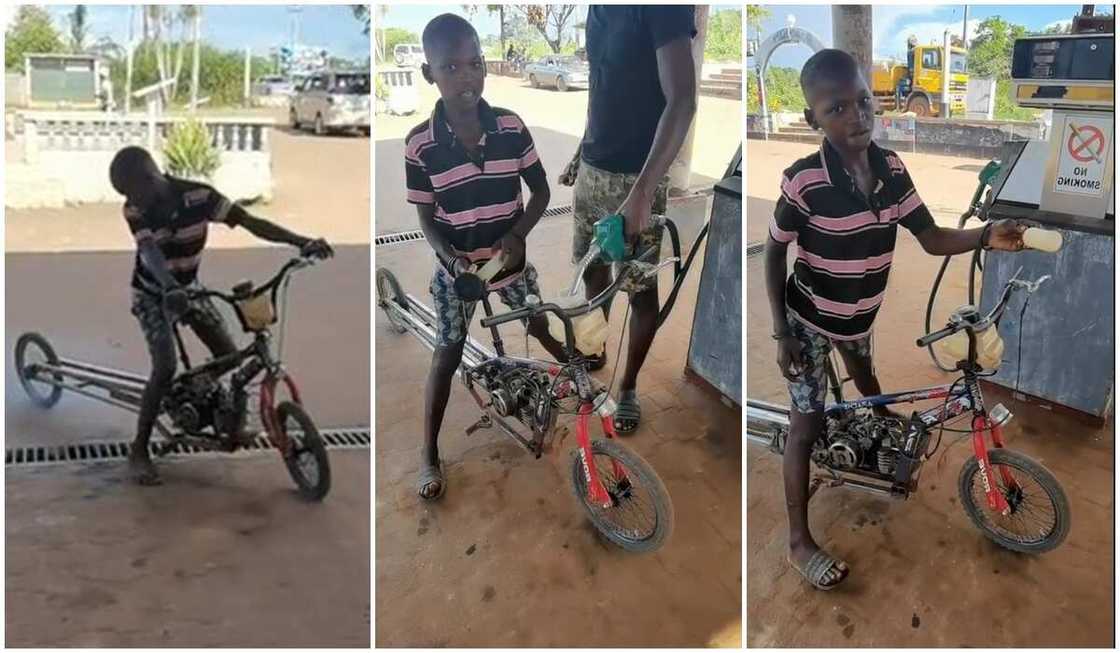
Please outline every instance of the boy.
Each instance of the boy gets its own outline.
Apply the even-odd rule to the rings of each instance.
[[[970,230],[947,229],[935,225],[931,214],[919,198],[905,166],[895,153],[877,146],[871,139],[874,116],[873,98],[853,56],[834,48],[816,52],[806,63],[799,78],[806,103],[805,120],[825,135],[820,151],[797,161],[783,173],[781,196],[775,210],[765,251],[765,275],[781,374],[788,380],[792,404],[790,431],[784,454],[783,471],[789,526],[789,562],[817,589],[832,589],[848,575],[848,565],[820,549],[811,536],[807,521],[810,447],[825,425],[823,412],[826,389],[824,363],[831,348],[836,346],[858,390],[865,396],[882,393],[872,367],[870,344],[872,326],[886,288],[899,223],[912,232],[927,253],[940,256],[969,252],[979,246],[1010,251],[1021,250],[1024,226],[1006,220]],[[795,240],[799,248],[792,275],[787,279],[786,247]]]
[[[141,147],[130,146],[118,151],[110,165],[110,179],[115,190],[126,197],[122,212],[138,247],[132,278],[132,313],[137,317],[147,342],[152,363],[150,376],[142,397],[136,437],[131,447],[129,465],[134,479],[141,485],[160,484],[159,475],[150,457],[148,443],[163,397],[175,374],[177,363],[172,325],[179,320],[189,325],[215,357],[235,351],[236,347],[217,310],[208,299],[188,302],[186,289],[198,287],[197,276],[210,222],[221,222],[232,228],[239,225],[263,240],[290,244],[300,248],[302,255],[324,257],[333,256],[333,249],[323,240],[314,240],[297,235],[265,220],[254,217],[207,185],[162,174],[149,153]]]
[[[425,80],[441,92],[430,118],[410,131],[405,142],[407,201],[416,205],[421,227],[439,262],[430,285],[437,321],[437,342],[425,392],[425,436],[417,494],[425,501],[441,498],[447,486],[438,453],[437,440],[454,374],[460,362],[474,304],[458,297],[453,286],[455,276],[473,265],[481,265],[494,256],[502,256],[503,268],[487,284],[509,308],[522,307],[528,294],[540,295],[535,268],[525,261],[525,239],[547,208],[550,196],[547,178],[527,129],[517,114],[489,106],[482,98],[486,70],[477,33],[466,19],[447,13],[430,20],[421,36],[426,59],[421,69]],[[545,317],[539,315],[529,321],[528,330],[558,362],[566,360],[562,345],[549,335]],[[521,179],[528,185],[531,195],[527,205],[521,205]]]

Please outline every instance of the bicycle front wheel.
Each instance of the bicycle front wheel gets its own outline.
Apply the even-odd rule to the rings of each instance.
[[[597,474],[611,498],[612,506],[605,508],[591,502],[588,497],[588,484],[579,450],[575,450],[572,460],[572,484],[574,492],[596,529],[612,543],[630,552],[651,552],[657,550],[666,542],[672,531],[674,519],[672,503],[665,486],[649,464],[638,455],[618,443],[608,440],[597,439],[591,443]],[[617,462],[624,471],[623,478],[615,477],[613,462]]]
[[[285,463],[302,496],[310,501],[321,501],[329,491],[331,483],[331,475],[328,457],[324,444],[316,426],[310,417],[302,407],[292,402],[284,401],[277,408],[277,417],[279,427],[292,442],[290,454],[285,457]]]
[[[961,470],[958,486],[962,506],[972,521],[987,537],[1003,547],[1016,552],[1037,554],[1050,551],[1058,547],[1068,535],[1071,523],[1069,502],[1060,484],[1050,471],[1039,463],[1022,454],[1004,449],[993,449],[988,453],[992,477],[997,489],[1009,503],[1011,510],[1007,516],[989,510],[977,457],[971,457]],[[1006,469],[1019,487],[1009,488],[1002,477]]]

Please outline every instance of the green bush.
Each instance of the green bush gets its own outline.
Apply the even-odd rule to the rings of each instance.
[[[202,178],[209,179],[220,165],[220,154],[212,144],[210,133],[204,124],[194,118],[175,124],[169,132],[164,145],[164,154],[168,171],[176,176],[198,179]]]

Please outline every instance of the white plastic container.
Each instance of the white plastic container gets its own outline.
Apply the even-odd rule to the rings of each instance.
[[[572,318],[573,334],[576,348],[585,356],[592,356],[601,353],[608,337],[608,324],[601,309],[596,309],[586,314]],[[560,319],[551,313],[547,313],[550,334],[560,343],[565,343],[564,326]],[[553,302],[562,308],[569,309],[586,304],[586,299],[579,296],[569,295],[557,299]]]
[[[1004,343],[998,332],[997,328],[993,325],[976,335],[977,362],[984,370],[995,370],[1000,366],[1004,352]],[[934,344],[949,361],[956,361],[967,360],[969,341],[967,332],[962,330]]]

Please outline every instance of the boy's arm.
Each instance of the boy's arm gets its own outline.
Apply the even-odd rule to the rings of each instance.
[[[153,240],[146,239],[138,242],[138,252],[141,263],[156,279],[165,291],[177,289],[179,284],[167,269],[166,260],[162,252]]]
[[[932,225],[915,235],[923,249],[930,254],[938,256],[948,256],[970,252],[983,244],[995,249],[1009,251],[1018,251],[1023,249],[1022,235],[1027,227],[1013,220],[1001,220],[979,228],[967,229],[953,229]]]
[[[459,258],[451,244],[435,226],[435,214],[436,206],[432,204],[415,204],[421,229],[427,241],[441,261],[455,274],[466,268],[465,260],[460,263]]]
[[[239,205],[235,204],[229,209],[226,220],[230,225],[242,227],[255,236],[269,242],[281,243],[301,247],[307,244],[311,239],[296,234],[267,220],[252,215]]]
[[[783,335],[791,332],[786,313],[785,293],[788,270],[787,256],[788,244],[778,242],[772,238],[768,238],[764,248],[764,279],[772,317],[773,335]]]
[[[535,145],[528,128],[521,122],[521,134],[523,138],[519,163],[519,174],[530,190],[530,198],[524,209],[521,217],[509,232],[498,242],[504,258],[504,267],[508,269],[516,269],[524,259],[526,238],[542,217],[550,201],[550,189],[546,173],[535,149]]]

